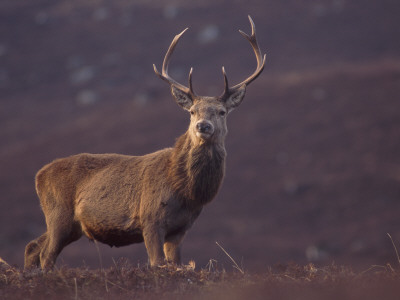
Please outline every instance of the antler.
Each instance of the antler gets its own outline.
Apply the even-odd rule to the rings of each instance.
[[[254,80],[258,77],[263,70],[265,65],[266,55],[262,56],[261,51],[256,38],[256,32],[255,25],[251,17],[249,15],[248,17],[251,24],[252,32],[250,36],[240,30],[239,31],[250,43],[253,49],[256,56],[257,62],[257,67],[254,73],[242,82],[232,87],[229,87],[226,73],[224,67],[222,67],[222,71],[224,78],[225,85],[224,92],[221,96],[221,99],[225,99],[234,93],[238,89],[242,86],[250,84]]]
[[[162,79],[167,82],[171,85],[175,85],[174,86],[182,91],[191,95],[195,95],[193,90],[192,83],[192,76],[193,68],[190,69],[188,82],[189,84],[189,88],[179,83],[169,76],[168,72],[168,68],[171,57],[176,46],[181,36],[189,29],[187,28],[184,30],[179,34],[175,36],[165,56],[162,67],[162,73],[159,72],[154,63],[153,66],[154,70],[157,75]]]
[[[225,86],[223,94],[219,97],[222,99],[226,99],[244,85],[248,85],[249,84],[258,77],[263,70],[265,65],[266,55],[262,56],[261,51],[256,38],[256,32],[255,25],[251,17],[249,15],[248,17],[251,24],[252,32],[250,36],[240,30],[239,31],[250,43],[253,49],[256,56],[257,62],[257,67],[254,73],[242,82],[232,87],[229,87],[226,73],[224,67],[221,68],[223,73]],[[176,46],[178,42],[182,35],[186,32],[188,27],[179,34],[175,36],[165,56],[162,67],[162,73],[159,72],[153,63],[154,72],[162,79],[185,93],[190,95],[195,96],[193,89],[192,82],[192,76],[193,68],[190,69],[188,81],[189,87],[187,87],[179,83],[169,76],[168,72],[168,68],[171,57]]]

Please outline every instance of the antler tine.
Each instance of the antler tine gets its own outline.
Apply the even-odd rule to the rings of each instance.
[[[179,83],[169,76],[168,71],[169,63],[171,59],[171,57],[178,42],[181,37],[188,29],[189,28],[186,28],[179,34],[175,36],[165,56],[162,67],[162,73],[159,72],[154,63],[153,66],[154,70],[156,74],[157,75],[162,79],[170,84],[183,91],[186,93],[195,94],[193,93],[192,82],[192,72],[193,68],[191,68],[189,75],[189,88]]]
[[[228,81],[224,66],[222,67],[222,71],[224,78],[224,95],[229,94],[229,88]]]
[[[188,81],[189,85],[189,92],[193,95],[195,94],[193,90],[192,81],[192,77],[193,67],[190,69]]]
[[[227,80],[226,75],[224,69],[223,71],[225,83],[225,89],[224,93],[222,97],[225,97],[232,93],[239,88],[244,85],[248,85],[249,84],[258,77],[263,70],[265,65],[266,58],[266,54],[262,55],[261,51],[256,38],[256,30],[255,25],[251,17],[248,16],[251,26],[252,32],[250,36],[242,31],[240,29],[239,31],[250,43],[256,56],[257,63],[257,67],[253,74],[246,79],[242,82],[232,87],[231,88],[227,87]]]

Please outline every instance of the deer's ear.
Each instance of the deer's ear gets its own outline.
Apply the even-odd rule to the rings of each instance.
[[[246,91],[246,85],[244,84],[239,88],[234,92],[234,93],[229,96],[225,102],[225,104],[226,108],[230,111],[240,105],[245,95]]]
[[[176,101],[180,106],[186,110],[189,110],[190,108],[193,104],[193,100],[191,96],[187,93],[178,88],[173,85],[171,85],[171,92]]]

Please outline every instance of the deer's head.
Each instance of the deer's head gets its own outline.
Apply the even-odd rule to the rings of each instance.
[[[194,141],[201,142],[222,141],[227,133],[226,116],[235,108],[240,105],[245,95],[247,85],[257,78],[264,69],[266,55],[262,56],[261,51],[257,42],[254,22],[249,15],[252,31],[250,36],[239,30],[239,31],[250,43],[256,56],[257,62],[257,67],[254,73],[242,82],[232,87],[229,87],[226,73],[223,66],[222,70],[225,85],[223,93],[219,96],[214,97],[200,96],[194,93],[192,83],[192,76],[193,68],[190,69],[188,83],[188,87],[179,83],[169,76],[168,71],[169,63],[173,52],[179,40],[187,28],[179,34],[175,36],[167,52],[163,62],[161,74],[157,69],[155,65],[153,65],[156,74],[170,85],[172,94],[176,101],[181,107],[190,112],[191,116],[191,122],[189,128],[190,135]]]

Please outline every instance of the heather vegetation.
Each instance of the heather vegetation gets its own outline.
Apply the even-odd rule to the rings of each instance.
[[[154,268],[150,268],[146,265],[142,266],[134,266],[122,258],[111,267],[104,269],[91,269],[87,267],[71,268],[64,266],[57,268],[49,272],[43,272],[39,269],[24,271],[2,263],[0,270],[0,299],[190,299],[302,299],[306,300],[321,299],[397,299],[400,292],[400,271],[389,265],[381,266],[375,265],[364,271],[356,272],[345,266],[331,265],[323,267],[319,267],[312,264],[302,265],[293,264],[272,266],[263,272],[257,273],[240,272],[234,269],[227,270],[211,260],[205,268],[195,268],[194,262],[182,267],[169,266]]]

